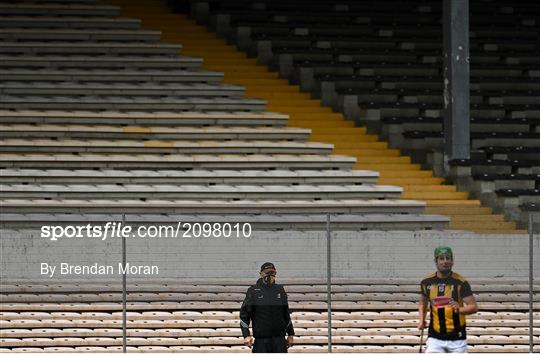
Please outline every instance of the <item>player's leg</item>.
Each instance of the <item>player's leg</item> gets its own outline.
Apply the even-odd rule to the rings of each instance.
[[[271,351],[271,342],[270,344],[268,338],[256,338],[254,342],[252,353],[267,353]]]
[[[277,353],[287,353],[287,343],[285,337],[281,336],[277,336],[279,337],[273,337],[272,340],[272,352]]]
[[[459,340],[449,341],[449,343],[447,347],[449,353],[467,353],[467,342],[464,338],[464,340]]]
[[[425,353],[445,353],[446,351],[445,341],[430,337],[429,336],[426,342],[426,346]]]

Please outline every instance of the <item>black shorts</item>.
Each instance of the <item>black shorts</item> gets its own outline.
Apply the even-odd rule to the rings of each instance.
[[[278,337],[255,338],[252,352],[255,353],[287,353],[287,344],[286,340],[284,336],[280,336]]]

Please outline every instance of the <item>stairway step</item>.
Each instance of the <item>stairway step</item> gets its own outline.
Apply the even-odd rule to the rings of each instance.
[[[281,87],[281,85],[276,85],[274,86],[270,86],[265,88],[251,87],[246,87],[245,91],[247,95],[257,95],[258,93],[262,93],[270,91],[271,92],[277,92],[275,93],[288,95],[293,94],[300,94],[297,88],[293,86],[289,86],[284,88]]]
[[[461,221],[451,220],[450,224],[450,228],[457,229],[490,229],[497,230],[497,233],[501,233],[501,231],[506,230],[515,230],[516,226],[514,222],[498,222],[489,220],[483,221],[480,215],[476,221]]]
[[[224,81],[224,83],[232,83],[249,86],[255,86],[259,87],[265,85],[272,86],[276,85],[276,80],[278,79],[253,79],[255,78],[247,79],[237,79],[231,78],[227,75],[226,74]],[[186,53],[184,50],[183,54],[186,55],[190,55],[190,53]]]
[[[491,208],[483,207],[479,207],[475,205],[427,205],[425,211],[426,213],[435,214],[459,216],[464,215],[472,215],[470,216],[479,215],[489,215],[493,212]]]
[[[402,172],[389,170],[390,171],[380,171],[381,173],[380,174],[381,178],[388,178],[386,177],[393,178],[432,178],[433,174],[432,171],[423,170],[403,171]]]
[[[353,142],[347,141],[333,141],[332,143],[336,149],[377,149],[384,150],[388,149],[388,143],[381,141],[351,141]]]
[[[419,199],[428,201],[437,200],[453,200],[457,201],[466,200],[469,198],[469,194],[466,192],[454,192],[434,191],[436,192],[428,191],[408,191],[403,193],[402,197],[406,199]]]
[[[359,148],[355,149],[346,149],[340,148],[338,149],[334,148],[334,152],[339,154],[348,155],[353,155],[359,157],[377,156],[380,157],[399,157],[401,153],[397,150],[375,149],[363,149]]]
[[[225,58],[211,57],[205,58],[205,65],[209,66],[213,70],[218,70],[215,68],[218,68],[222,66],[235,66],[235,64],[238,68],[238,60],[233,58],[223,57]],[[259,67],[261,65],[257,65],[256,59],[248,58],[247,57],[242,59],[243,64],[242,66],[247,65],[245,66],[250,65]]]
[[[252,73],[248,72],[241,71],[239,72],[232,72],[228,73],[228,78],[233,79],[246,79],[248,80],[253,78],[253,77]],[[276,72],[272,72],[268,71],[269,72],[259,73],[257,75],[257,79],[278,79],[278,76]]]
[[[352,155],[357,157],[358,162],[362,164],[402,164],[407,165],[411,163],[410,157],[406,156],[395,156],[397,157],[391,156],[362,156]]]
[[[268,106],[268,110],[280,112],[289,114],[300,113],[321,112],[326,112],[330,113],[332,109],[325,107],[313,107],[291,106],[287,106],[275,104],[269,102]]]
[[[258,72],[264,73],[268,72],[268,68],[264,66],[254,66],[246,68],[247,67],[235,65],[236,64],[232,63],[230,64],[226,64],[216,65],[218,71],[236,72],[237,71],[255,73],[260,73]],[[263,92],[262,89],[261,92]]]
[[[452,193],[457,192],[456,190],[456,186],[452,185],[442,185],[438,184],[440,185],[408,185],[404,186],[404,191],[409,192],[437,192]]]
[[[314,127],[310,126],[310,128],[314,134],[319,134],[324,135],[331,134],[337,136],[334,138],[338,141],[344,136],[350,135],[357,136],[361,135],[366,134],[366,128],[362,127],[335,127],[337,126],[329,127]],[[367,136],[369,135],[364,135]]]
[[[517,229],[499,230],[501,229],[484,229],[471,227],[466,230],[471,231],[480,234],[502,234],[506,235],[509,234],[526,235],[528,234],[527,230]],[[450,227],[450,229],[455,229],[451,227]],[[464,228],[459,228],[462,229]]]
[[[364,169],[378,171],[418,171],[421,169],[420,165],[412,164],[409,165],[405,164],[374,164],[358,163],[353,167],[356,169]]]
[[[412,186],[419,186],[421,185],[427,187],[432,185],[436,186],[440,185],[444,182],[444,178],[434,177],[429,178],[401,177],[385,177],[379,179],[379,183],[383,184],[394,185],[401,185],[405,188]]]
[[[504,216],[500,214],[488,214],[479,216],[478,214],[472,215],[467,214],[465,215],[461,215],[457,214],[459,215],[453,215],[452,219],[456,222],[473,222],[478,221],[480,216],[482,221],[490,220],[494,222],[504,222]]]
[[[463,200],[459,200],[448,199],[444,200],[429,200],[425,202],[427,202],[427,206],[464,206],[480,206],[481,205],[480,201],[472,199]]]
[[[339,140],[343,141],[352,142],[377,142],[378,137],[374,135],[347,135],[343,136],[340,136]],[[320,134],[312,134],[310,140],[315,141],[324,141],[331,142],[336,140],[336,135],[332,134],[324,134],[318,133]],[[280,113],[284,113],[277,110],[272,110]]]
[[[306,120],[294,119],[289,119],[289,125],[305,126],[309,126],[313,128],[318,127],[328,128],[341,127],[348,127],[350,128],[355,127],[355,123],[348,121],[336,121],[332,120],[328,121],[318,121],[320,122]]]

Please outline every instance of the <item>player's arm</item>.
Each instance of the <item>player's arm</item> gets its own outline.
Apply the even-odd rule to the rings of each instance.
[[[286,332],[288,336],[287,339],[287,346],[290,347],[293,345],[294,339],[293,340],[294,333],[294,329],[292,321],[290,314],[290,311],[288,301],[288,297],[284,289],[283,290],[283,299],[284,303],[283,310],[283,314],[284,318],[287,323]]]
[[[464,282],[461,288],[460,292],[463,302],[462,306],[452,299],[450,303],[454,310],[464,315],[469,315],[478,312],[478,307],[472,291],[469,282]]]
[[[242,304],[240,311],[240,326],[244,340],[244,344],[250,347],[253,345],[253,340],[250,334],[249,326],[253,312],[253,303],[252,298],[251,289],[248,289],[246,296]]]
[[[463,300],[463,306],[460,306],[458,310],[460,314],[469,315],[478,312],[478,308],[474,295],[469,295],[471,296],[464,297]]]
[[[421,292],[418,308],[418,319],[419,317],[418,329],[424,329],[426,326],[426,318],[428,301],[426,296],[422,293]]]

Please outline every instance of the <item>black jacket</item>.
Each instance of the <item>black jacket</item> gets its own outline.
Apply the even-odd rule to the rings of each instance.
[[[263,338],[290,335],[294,335],[294,330],[289,311],[287,295],[282,285],[275,284],[269,287],[260,278],[256,284],[252,286],[248,289],[240,310],[240,327],[244,337],[250,336],[249,325],[252,320],[253,334],[254,338]]]

